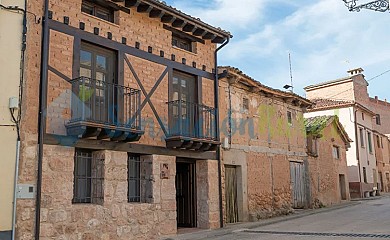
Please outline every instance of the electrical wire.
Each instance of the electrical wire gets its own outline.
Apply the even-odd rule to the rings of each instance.
[[[385,74],[390,72],[390,69],[386,71],[376,76],[375,76],[372,78],[366,81],[369,82]]]
[[[39,17],[34,13],[18,7],[19,6],[5,6],[1,4],[0,5],[0,9],[2,9],[12,12],[23,12],[23,13],[25,12],[30,14],[34,16],[34,22],[37,24],[39,24],[41,20],[41,18]]]

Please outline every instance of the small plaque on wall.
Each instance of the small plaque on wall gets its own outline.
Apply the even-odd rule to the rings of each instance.
[[[169,179],[170,172],[169,169],[169,164],[165,163],[162,163],[161,166],[161,175],[160,173],[161,179]]]

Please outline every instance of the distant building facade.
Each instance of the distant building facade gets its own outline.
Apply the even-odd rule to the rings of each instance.
[[[379,180],[377,162],[374,134],[376,130],[377,109],[373,108],[367,91],[368,83],[365,79],[363,73],[363,69],[359,68],[348,71],[349,76],[344,78],[305,87],[307,98],[311,100],[314,104],[308,111],[306,116],[310,117],[326,115],[337,115],[344,128],[353,142],[350,149],[347,153],[348,172],[351,197],[362,197],[376,194],[378,189]],[[379,131],[388,131],[382,129]]]

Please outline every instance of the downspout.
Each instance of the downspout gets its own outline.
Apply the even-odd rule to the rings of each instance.
[[[362,198],[362,184],[361,177],[360,160],[359,146],[358,135],[357,117],[357,110],[354,110],[354,120],[355,132],[355,136],[356,142],[355,140],[356,146],[356,154],[358,166],[359,179],[359,183],[360,195]]]
[[[219,117],[219,89],[218,68],[218,51],[220,50],[229,43],[231,37],[227,37],[226,41],[220,46],[215,50],[215,57],[214,55],[215,60],[214,71],[215,71],[214,92],[215,114],[216,129],[215,130],[217,140],[220,141]],[[218,145],[216,152],[216,156],[218,163],[218,177],[219,197],[220,219],[220,225],[221,229],[224,225],[223,224],[223,209],[222,188],[222,181],[221,177],[222,173],[221,168],[221,159],[220,146]]]
[[[19,172],[20,152],[20,120],[21,112],[22,96],[22,92],[24,76],[24,66],[26,45],[27,23],[27,0],[24,1],[23,21],[21,53],[20,71],[20,75],[19,98],[19,115],[15,123],[17,127],[17,132],[16,155],[15,167],[14,186],[13,206],[12,219],[12,235],[10,239],[15,240],[16,231],[16,217],[17,203],[18,181]]]
[[[35,214],[35,240],[39,240],[40,234],[40,223],[41,201],[42,175],[43,149],[43,142],[45,130],[46,97],[47,91],[48,64],[48,54],[49,38],[48,15],[49,0],[44,0],[44,13],[42,31],[41,56],[40,86],[39,93],[39,109],[38,130],[39,128],[38,137],[38,160],[37,183],[36,205]]]

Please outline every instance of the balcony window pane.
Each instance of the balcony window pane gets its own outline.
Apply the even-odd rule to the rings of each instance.
[[[92,64],[91,65],[92,59],[92,55],[91,53],[87,51],[81,50],[80,53],[80,64],[87,66],[91,66]]]

